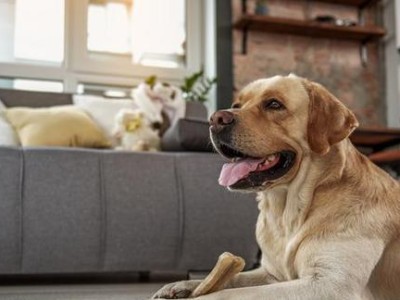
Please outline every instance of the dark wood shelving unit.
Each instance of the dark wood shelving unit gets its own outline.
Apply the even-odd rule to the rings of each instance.
[[[290,34],[307,36],[319,38],[345,39],[350,40],[354,40],[362,42],[367,42],[379,39],[385,35],[385,30],[380,27],[371,25],[361,26],[339,26],[317,22],[312,20],[308,21],[277,17],[252,15],[245,14],[234,24],[234,28],[243,30],[260,31],[266,32]]]
[[[380,1],[381,0],[312,0],[312,1],[329,3],[341,5],[355,6],[361,8],[367,7],[368,6],[373,5]]]
[[[381,0],[309,0],[303,1],[308,5],[313,2],[321,2],[339,5],[345,5],[354,7],[358,9],[358,25],[354,26],[341,26],[333,24],[319,22],[314,20],[300,20],[281,17],[274,17],[266,15],[261,15],[249,14],[247,11],[247,0],[242,0],[242,14],[238,20],[233,24],[234,28],[242,31],[242,53],[247,54],[247,37],[249,31],[256,31],[307,36],[315,38],[321,38],[345,40],[353,40],[360,43],[360,54],[363,65],[366,65],[367,59],[367,52],[366,43],[376,41],[383,37],[386,33],[385,28],[375,25],[364,25],[364,10],[368,7],[378,4]]]

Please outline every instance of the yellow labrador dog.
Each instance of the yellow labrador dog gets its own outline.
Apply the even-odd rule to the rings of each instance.
[[[354,299],[400,300],[400,185],[355,149],[348,137],[358,125],[355,115],[321,85],[293,75],[285,77],[278,76],[253,82],[242,90],[231,109],[216,112],[210,119],[211,138],[217,151],[232,161],[224,165],[219,180],[220,184],[233,190],[257,192],[260,213],[257,221],[256,236],[262,252],[261,267],[257,270],[240,273],[222,290],[199,298],[204,299],[307,300]],[[185,281],[166,285],[153,298],[185,298],[198,285],[200,281]]]

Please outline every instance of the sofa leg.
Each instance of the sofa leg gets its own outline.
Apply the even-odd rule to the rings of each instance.
[[[149,282],[150,278],[150,272],[148,271],[141,271],[137,274],[139,274],[139,282]]]

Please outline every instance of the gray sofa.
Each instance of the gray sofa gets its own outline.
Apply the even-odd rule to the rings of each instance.
[[[253,195],[233,194],[218,186],[217,179],[223,160],[214,153],[178,152],[138,153],[103,150],[60,148],[12,148],[0,147],[0,275],[67,274],[150,271],[205,271],[210,269],[223,251],[230,251],[244,257],[249,269],[256,264],[258,250],[254,236],[257,208]],[[71,95],[61,94],[0,90],[0,99],[8,106],[27,106],[36,107],[71,103]]]

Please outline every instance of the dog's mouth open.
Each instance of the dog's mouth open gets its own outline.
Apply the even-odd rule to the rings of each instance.
[[[262,158],[251,157],[229,145],[224,143],[221,143],[216,147],[219,153],[228,158],[233,160],[229,163],[224,164],[219,177],[219,184],[233,190],[237,189],[241,190],[246,189],[258,188],[266,186],[271,182],[278,179],[286,174],[294,164],[296,155],[293,151],[287,150],[273,153]]]

